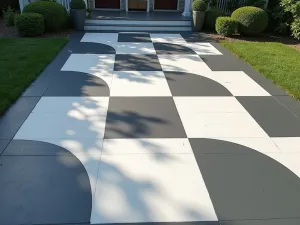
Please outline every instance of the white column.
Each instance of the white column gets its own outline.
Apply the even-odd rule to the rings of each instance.
[[[24,3],[23,0],[19,0],[20,10],[22,12],[24,7]]]
[[[192,4],[192,0],[185,0],[184,11],[182,14],[184,16],[191,16]]]
[[[147,12],[151,11],[150,10],[150,0],[147,0]]]

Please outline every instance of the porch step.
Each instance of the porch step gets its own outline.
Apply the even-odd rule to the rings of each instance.
[[[148,21],[130,20],[109,20],[93,19],[89,19],[85,22],[89,24],[100,25],[114,25],[112,26],[119,25],[124,25],[128,26],[130,25],[149,26],[191,26],[191,21],[188,20],[184,21]]]
[[[144,31],[190,31],[192,30],[191,25],[191,21],[186,20],[186,21],[149,21],[127,20],[111,20],[91,19],[87,19],[85,25],[85,30],[88,31]]]

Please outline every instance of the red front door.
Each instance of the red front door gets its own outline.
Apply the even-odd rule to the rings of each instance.
[[[107,8],[116,9],[120,9],[120,0],[95,0],[95,8]]]
[[[156,9],[165,10],[177,10],[177,4],[178,4],[177,0],[155,0],[155,4],[154,8]]]

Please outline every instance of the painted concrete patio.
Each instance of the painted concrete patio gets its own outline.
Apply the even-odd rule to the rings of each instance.
[[[136,223],[214,225],[300,225],[300,198],[300,105],[283,91],[225,49],[202,34],[188,33],[76,33],[62,51],[0,121],[0,224],[89,224]]]

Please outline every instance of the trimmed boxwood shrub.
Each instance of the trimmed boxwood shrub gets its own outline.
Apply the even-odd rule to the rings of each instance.
[[[226,36],[230,36],[236,33],[238,26],[238,22],[234,19],[230,17],[218,17],[216,21],[216,32],[221,35]]]
[[[30,37],[42,35],[44,31],[44,19],[42,15],[35,13],[22,13],[24,14],[17,15],[15,19],[15,25],[18,31],[21,36]]]
[[[84,1],[82,0],[71,0],[70,4],[70,8],[73,9],[86,9],[86,5]]]
[[[226,16],[226,12],[223,10],[219,8],[214,7],[209,9],[206,12],[204,26],[204,28],[210,30],[214,30],[215,28],[216,20],[217,18],[222,16]]]
[[[247,7],[242,7],[236,10],[232,13],[232,18],[238,21],[239,23],[239,32],[242,34],[249,35],[253,35],[258,34],[262,32],[267,28],[268,22],[268,16],[266,12],[262,9],[256,7],[250,6],[245,6]]]
[[[207,3],[201,0],[195,0],[192,5],[192,10],[195,11],[205,11],[207,8]]]
[[[41,14],[44,18],[45,26],[45,30],[48,31],[57,31],[66,26],[67,22],[67,18],[68,14],[65,8],[65,7],[60,4],[55,2],[43,1],[39,1],[37,2],[31,3],[24,7],[23,12],[26,13],[36,13]]]

